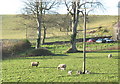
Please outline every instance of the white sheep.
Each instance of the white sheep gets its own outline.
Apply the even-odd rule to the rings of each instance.
[[[72,70],[70,71],[68,71],[68,75],[72,75]]]
[[[82,71],[77,71],[76,74],[82,74]]]
[[[31,62],[31,66],[36,66],[36,68],[39,64],[39,62]]]
[[[109,53],[108,58],[112,58],[112,54],[110,54]]]
[[[65,70],[66,68],[66,64],[59,64],[57,68],[59,70],[60,69],[61,70]]]
[[[85,73],[86,74],[90,74],[90,71],[86,70]]]
[[[65,68],[60,68],[60,70],[65,70]]]

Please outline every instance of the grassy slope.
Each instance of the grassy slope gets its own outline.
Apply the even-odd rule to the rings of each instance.
[[[112,30],[114,25],[117,21],[117,18],[119,17],[115,16],[103,15],[99,15],[93,16],[95,15],[91,15],[87,18],[90,18],[88,20],[89,22],[87,24],[87,30],[88,28],[87,32],[91,31],[91,30],[98,30],[98,27],[102,26],[103,29],[107,29],[109,32],[106,33],[98,32],[91,34],[87,34],[87,37],[91,37],[100,36],[104,35],[102,36],[107,35],[112,35]],[[80,24],[80,27],[77,28],[80,29],[80,30],[83,29],[82,26],[83,28],[83,24]],[[78,37],[82,37],[80,32],[79,34],[78,32]],[[88,29],[92,29],[90,30]]]
[[[19,17],[17,17],[14,15],[2,15],[3,19],[2,23],[3,22],[2,38],[5,39],[21,39],[26,38],[26,30],[26,26],[22,24],[26,21],[23,21],[23,19]],[[103,26],[103,28],[107,28],[110,32],[108,33],[103,34],[105,35],[109,35],[113,34],[111,32],[113,24],[117,21],[117,16],[109,16],[105,15],[97,16],[90,15],[89,18],[89,23],[87,25],[87,29],[95,28],[101,26]],[[49,41],[55,41],[53,40],[57,41],[61,39],[62,40],[69,40],[70,38],[70,36],[71,32],[68,32],[69,35],[68,36],[66,32],[60,32],[59,29],[48,29],[47,33],[47,37],[53,37],[45,40],[48,42]],[[35,31],[37,30],[31,30],[30,27],[27,27],[28,29],[28,37],[34,39],[32,38],[36,38],[36,33]],[[98,35],[102,35],[97,33],[99,32],[96,33],[91,35],[88,34],[87,37]],[[78,30],[82,30],[83,28],[82,29],[83,25],[81,24],[79,25],[78,26]],[[82,36],[82,32],[79,32],[77,38],[83,37]],[[80,19],[80,23],[82,23],[82,19]],[[30,21],[25,20],[29,23]],[[56,36],[57,38],[54,37]],[[89,29],[88,31],[90,31]]]
[[[3,15],[2,18],[2,39],[21,39],[25,38],[25,32],[24,28],[20,27],[19,22],[18,24],[18,19],[20,19],[15,17],[17,16],[13,15]]]
[[[3,81],[6,82],[19,82],[17,81],[26,82],[117,82],[118,80],[118,59],[117,51],[115,50],[111,50],[111,51],[91,53],[87,53],[87,63],[86,61],[87,65],[87,70],[91,71],[93,73],[89,74],[76,75],[76,71],[78,70],[82,70],[83,57],[82,59],[83,54],[82,53],[78,53],[68,54],[60,56],[55,56],[37,57],[29,57],[17,59],[12,59],[4,60],[3,62],[3,66],[2,70],[3,74]],[[56,69],[57,65],[61,63],[63,63],[67,64],[67,68],[65,71],[61,71]],[[37,67],[31,67],[29,63],[33,61],[39,61],[40,63],[41,64]],[[68,70],[73,70],[73,74],[70,76],[67,75],[67,71],[70,71]],[[109,53],[113,54],[113,58],[107,58],[107,56]]]

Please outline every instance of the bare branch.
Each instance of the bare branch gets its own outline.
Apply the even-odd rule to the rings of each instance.
[[[55,0],[48,9],[49,10],[55,5],[57,4],[55,2],[57,1]]]
[[[72,8],[71,10],[69,5],[68,7],[66,0],[64,0],[65,4],[67,8],[67,11],[72,15],[73,15],[72,10]]]
[[[83,11],[78,11],[83,15],[84,17],[84,15]]]
[[[81,6],[80,4],[78,8],[80,9],[83,5],[89,4],[94,5],[92,4],[100,5],[104,6],[99,2],[84,2],[86,3],[82,3]]]

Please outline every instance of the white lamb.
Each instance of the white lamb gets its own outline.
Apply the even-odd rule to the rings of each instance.
[[[57,68],[59,70],[60,69],[61,70],[65,70],[66,68],[66,64],[59,64]]]
[[[86,70],[85,73],[86,74],[90,74],[90,71]]]
[[[36,68],[39,64],[39,62],[31,62],[31,66],[36,66]]]
[[[70,71],[68,71],[68,75],[72,75],[72,70]]]
[[[112,54],[110,54],[109,53],[108,58],[112,58]]]

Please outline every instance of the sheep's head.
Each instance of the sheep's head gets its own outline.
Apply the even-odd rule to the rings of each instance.
[[[57,69],[60,69],[60,67],[57,67]]]

